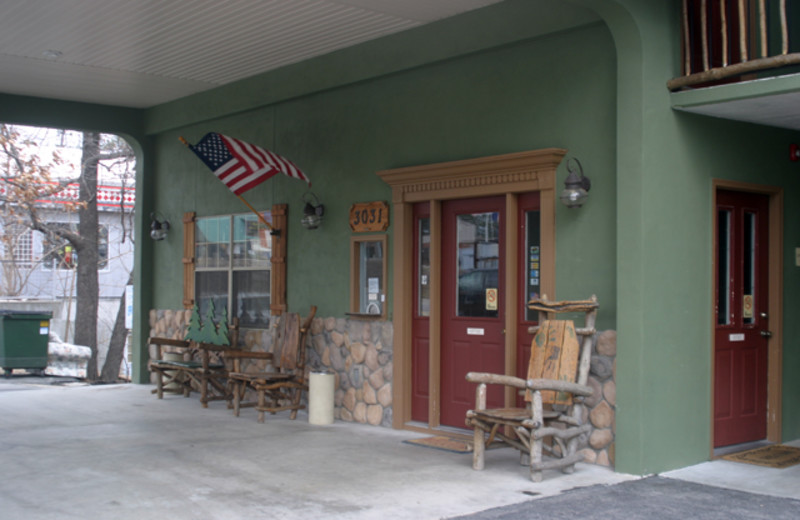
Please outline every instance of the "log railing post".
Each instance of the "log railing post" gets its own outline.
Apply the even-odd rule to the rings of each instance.
[[[769,11],[766,0],[751,1],[737,0],[681,0],[681,16],[683,75],[667,82],[668,89],[673,90],[788,66],[800,64],[800,53],[790,51],[786,0],[779,0],[777,7]],[[776,34],[773,50],[770,52],[770,25],[780,32],[779,42]],[[735,39],[738,32],[738,56]]]
[[[484,436],[484,430],[475,425],[473,439],[473,469],[478,470],[483,470],[485,465],[484,458],[485,447]],[[476,410],[486,410],[487,390],[485,382],[478,385],[476,392]]]

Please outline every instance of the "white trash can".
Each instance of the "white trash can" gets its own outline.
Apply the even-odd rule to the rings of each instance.
[[[327,425],[334,423],[334,397],[335,375],[329,372],[311,372],[309,383],[309,423],[316,425]]]

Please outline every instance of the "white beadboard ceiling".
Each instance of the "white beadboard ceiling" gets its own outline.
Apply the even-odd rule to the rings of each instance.
[[[142,108],[165,102],[393,33],[405,30],[495,3],[502,0],[0,0],[0,92],[5,93]]]

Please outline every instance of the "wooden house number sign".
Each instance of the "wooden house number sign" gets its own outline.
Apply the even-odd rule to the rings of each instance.
[[[350,226],[353,232],[367,232],[384,231],[388,228],[389,222],[389,210],[387,202],[378,201],[366,203],[356,203],[351,206],[349,218],[350,222]]]

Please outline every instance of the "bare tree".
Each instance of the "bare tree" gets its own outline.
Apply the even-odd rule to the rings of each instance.
[[[61,159],[56,153],[49,164],[35,154],[24,154],[18,145],[19,135],[9,126],[0,124],[0,151],[5,155],[6,171],[2,179],[5,190],[0,202],[4,215],[31,229],[43,233],[55,243],[66,242],[69,246],[69,266],[76,269],[76,310],[74,343],[91,347],[92,354],[87,370],[87,379],[94,380],[100,377],[97,364],[97,334],[99,289],[98,266],[100,261],[98,237],[99,224],[98,207],[98,172],[101,161],[120,160],[131,162],[135,154],[121,139],[102,141],[101,134],[93,132],[84,132],[82,136],[82,152],[78,178],[55,179],[52,171],[53,165],[61,164]],[[77,228],[47,221],[40,212],[41,200],[56,196],[74,181],[79,185],[78,202],[65,203],[65,210],[77,212],[78,220]],[[102,380],[113,380],[117,378],[125,339],[125,330],[115,326],[112,334],[111,349],[106,359],[106,365],[113,364],[102,370]],[[124,297],[119,309],[124,318]],[[32,146],[36,143],[22,142],[26,146]]]
[[[125,309],[127,305],[126,296],[125,292],[123,291],[113,328],[111,338],[109,344],[107,356],[100,375],[101,381],[112,381],[118,378],[121,364],[123,359],[125,343],[126,343],[127,331],[125,327]],[[133,281],[132,272],[129,276],[127,284],[130,285]]]

